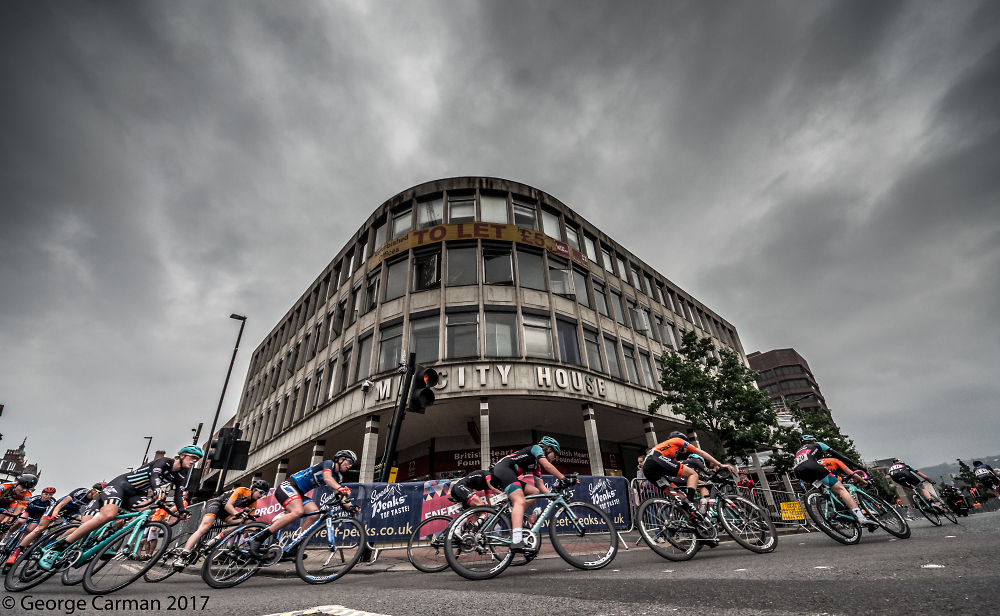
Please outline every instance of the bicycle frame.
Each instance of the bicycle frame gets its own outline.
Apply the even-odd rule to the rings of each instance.
[[[118,538],[131,529],[131,535],[127,543],[138,549],[139,544],[136,540],[141,532],[141,526],[152,514],[152,510],[147,510],[142,512],[121,514],[110,520],[101,527],[81,540],[84,546],[94,534],[98,536],[113,525],[116,521],[134,518],[127,524],[106,538],[98,540],[97,544],[83,552],[71,566],[76,569],[86,565],[90,559],[112,541]]]
[[[579,518],[574,514],[567,501],[564,494],[560,493],[545,493],[525,496],[526,501],[548,498],[549,502],[545,509],[544,509],[530,528],[531,532],[541,536],[541,528],[551,515],[556,507],[562,505],[569,514],[578,532],[584,530],[578,522]],[[490,516],[489,520],[495,520],[500,514],[506,514],[510,515],[511,509],[511,504],[509,499],[496,512]],[[511,544],[512,540],[497,537],[496,539],[501,543],[506,544]],[[489,527],[489,521],[484,525]]]

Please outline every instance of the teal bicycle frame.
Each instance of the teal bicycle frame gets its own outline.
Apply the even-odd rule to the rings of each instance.
[[[584,530],[579,523],[579,519],[573,511],[565,497],[565,495],[560,493],[545,493],[547,494],[526,495],[524,500],[529,501],[545,498],[549,498],[549,503],[541,513],[535,522],[530,528],[531,532],[541,538],[541,529],[556,507],[562,504],[568,513],[577,531],[580,532]],[[509,498],[490,518],[491,519],[505,513],[509,515],[513,512]],[[512,539],[508,539],[501,537],[495,537],[498,543],[509,545],[513,543]]]
[[[63,555],[75,549],[85,549],[71,566],[73,568],[80,568],[86,565],[88,561],[107,545],[120,537],[131,529],[131,533],[127,545],[133,546],[132,550],[137,550],[142,541],[135,541],[141,538],[142,526],[153,513],[153,508],[140,512],[119,514],[99,528],[66,548]],[[135,518],[120,529],[104,539],[100,539],[101,534],[112,527],[118,521],[130,518]],[[95,536],[97,537],[97,544],[90,548],[86,548],[87,543]],[[135,557],[136,553],[129,556]]]

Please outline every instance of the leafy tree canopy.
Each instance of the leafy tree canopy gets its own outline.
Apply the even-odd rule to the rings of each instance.
[[[669,351],[663,355],[663,368],[660,379],[662,393],[648,406],[648,413],[653,414],[664,405],[672,405],[673,412],[692,424],[696,430],[709,432],[720,441],[729,456],[746,460],[752,451],[771,442],[773,430],[777,428],[777,416],[771,407],[770,400],[755,384],[757,373],[743,364],[736,353],[724,347],[718,350],[719,358],[712,354],[713,344],[710,338],[698,338],[694,331],[684,334],[681,348],[676,352]]]
[[[779,428],[775,435],[774,441],[777,448],[772,454],[771,460],[776,472],[783,473],[791,470],[794,456],[800,445],[802,434],[808,434],[854,461],[861,467],[861,457],[856,450],[853,440],[841,432],[840,428],[831,422],[826,412],[817,407],[801,408],[797,402],[792,402],[788,409],[797,426]]]

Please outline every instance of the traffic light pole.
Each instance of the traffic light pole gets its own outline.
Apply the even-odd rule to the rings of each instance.
[[[401,385],[401,396],[393,419],[392,426],[384,455],[382,473],[379,482],[387,482],[390,476],[391,466],[399,436],[400,430],[409,400],[409,393],[411,389],[416,362],[416,352],[410,352],[404,376]]]

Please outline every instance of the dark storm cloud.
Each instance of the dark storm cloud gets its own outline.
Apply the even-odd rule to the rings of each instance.
[[[941,6],[931,3],[447,3],[7,3],[0,10],[3,139],[0,144],[0,381],[6,442],[29,435],[29,452],[63,488],[79,481],[65,467],[80,439],[97,442],[112,425],[115,437],[94,472],[108,476],[137,462],[148,433],[156,446],[175,448],[198,421],[210,422],[237,327],[230,312],[250,316],[222,418],[232,415],[252,349],[379,202],[416,183],[446,176],[484,174],[522,181],[552,193],[739,327],[748,351],[793,345],[810,360],[839,421],[871,458],[897,453],[922,464],[928,430],[901,431],[900,424],[938,425],[943,404],[968,409],[948,416],[957,436],[948,448],[961,449],[999,393],[990,372],[997,365],[1000,228],[997,212],[1000,17],[995,3]],[[979,432],[967,446],[988,453],[997,435]]]

